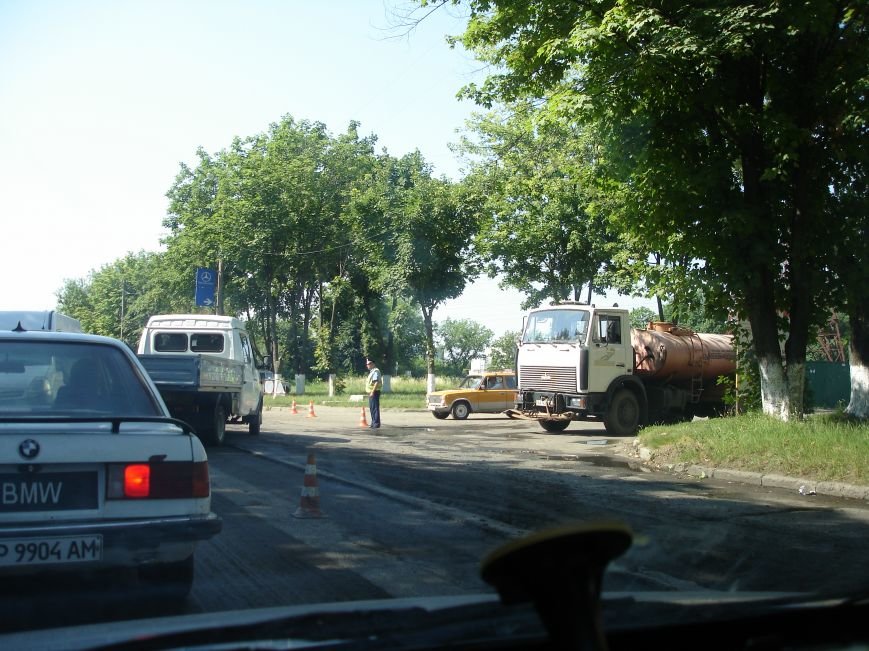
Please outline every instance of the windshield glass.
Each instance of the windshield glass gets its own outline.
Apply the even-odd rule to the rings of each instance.
[[[588,332],[589,316],[588,310],[547,310],[530,313],[523,336],[522,343],[538,343],[563,342],[584,343]]]
[[[305,620],[316,642],[367,636],[359,647],[390,646],[367,625],[414,629],[436,600],[497,598],[497,573],[483,575],[482,561],[505,545],[555,529],[615,522],[626,527],[594,548],[614,555],[602,575],[603,594],[636,605],[635,595],[662,599],[637,620],[620,606],[604,613],[607,624],[644,630],[670,622],[680,599],[704,598],[716,614],[722,601],[760,594],[854,597],[869,587],[869,109],[869,3],[865,0],[631,0],[0,0],[0,316],[0,362],[0,651],[64,646],[62,627],[86,625],[91,641],[127,629],[146,648],[154,620],[190,617],[218,628],[281,608],[332,609]],[[594,594],[571,571],[588,556],[572,542],[506,570],[518,582],[526,567],[556,595]],[[358,613],[374,602],[405,604],[415,599],[415,610],[368,620]],[[219,634],[173,640],[180,647],[225,643]],[[510,638],[514,611],[505,608],[507,621],[483,631]],[[335,612],[345,605],[362,624],[342,629]],[[43,640],[3,639],[10,632],[45,633]],[[438,643],[422,631],[410,649]],[[488,648],[488,639],[442,646]],[[773,635],[733,648],[758,648]]]
[[[482,379],[480,376],[468,376],[456,387],[459,389],[475,389],[480,388],[480,386]]]

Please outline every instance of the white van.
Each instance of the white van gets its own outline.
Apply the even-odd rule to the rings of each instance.
[[[82,328],[78,320],[53,310],[46,311],[0,311],[0,330],[19,331],[49,331],[82,333]]]
[[[259,434],[263,404],[263,385],[260,378],[260,367],[255,358],[253,345],[242,321],[234,317],[198,314],[152,315],[142,332],[137,349],[138,357],[154,381],[173,415],[191,424],[211,445],[221,445],[224,437],[223,423],[227,419],[247,423],[251,434]]]

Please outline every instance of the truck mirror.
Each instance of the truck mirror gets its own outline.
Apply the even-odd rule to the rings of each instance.
[[[261,367],[268,370],[271,370],[272,364],[272,360],[271,356],[264,356],[262,360],[262,362]]]

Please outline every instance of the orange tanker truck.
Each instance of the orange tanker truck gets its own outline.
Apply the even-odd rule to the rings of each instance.
[[[547,432],[560,432],[567,428],[572,420],[600,419],[608,433],[615,436],[632,435],[645,424],[675,422],[719,414],[723,408],[723,389],[717,378],[735,376],[736,358],[732,337],[728,335],[697,333],[670,323],[653,322],[645,329],[631,329],[628,310],[568,302],[532,310],[526,319],[517,353],[518,394],[516,407],[505,412],[511,417],[536,419]]]

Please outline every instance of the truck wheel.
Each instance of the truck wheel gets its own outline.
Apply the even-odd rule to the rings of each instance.
[[[455,419],[462,420],[466,419],[469,415],[470,411],[468,404],[464,402],[456,402],[452,407],[452,414]]]
[[[539,423],[544,430],[549,433],[557,433],[565,431],[571,422],[567,420],[540,420]]]
[[[249,434],[254,435],[258,435],[260,432],[262,421],[262,410],[263,408],[262,399],[260,399],[256,413],[249,418],[248,424]]]
[[[640,413],[639,404],[635,395],[630,390],[620,389],[614,394],[604,418],[605,431],[614,436],[630,436],[635,434],[639,427]]]
[[[225,409],[222,404],[218,403],[215,408],[212,422],[207,430],[208,434],[208,443],[216,447],[223,445],[225,438],[225,434],[226,414]]]

